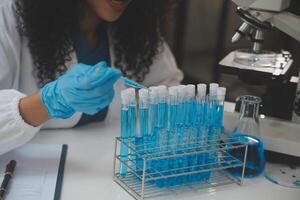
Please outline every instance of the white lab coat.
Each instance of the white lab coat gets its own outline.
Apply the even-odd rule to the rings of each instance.
[[[20,115],[18,106],[19,100],[27,95],[30,95],[39,90],[36,77],[33,73],[33,60],[29,49],[27,45],[28,41],[27,38],[21,37],[17,30],[15,11],[14,0],[1,0],[0,3],[0,155],[22,145],[31,140],[38,131],[42,128],[70,128],[77,124],[81,116],[81,113],[77,113],[69,119],[65,120],[51,120],[39,127],[35,127],[31,126],[25,122]],[[155,59],[148,75],[146,76],[143,84],[148,86],[161,84],[168,85],[174,85],[179,83],[182,79],[182,73],[177,67],[173,56],[167,44],[164,44],[161,53]],[[115,87],[115,97],[110,107],[107,120],[116,118],[119,112],[119,93],[123,86],[118,82]],[[73,53],[71,62],[67,63],[67,67],[71,67],[78,62],[75,53]],[[110,49],[112,64],[114,61],[114,55],[113,46]]]

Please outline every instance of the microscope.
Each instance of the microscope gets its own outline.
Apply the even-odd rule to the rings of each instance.
[[[298,41],[300,43],[300,17],[292,13],[286,11],[286,9],[290,7],[291,0],[232,0],[237,6],[237,13],[243,22],[238,28],[232,39],[233,44],[237,42],[242,38],[247,38],[252,44],[252,48],[246,49],[239,49],[228,54],[218,65],[222,67],[221,71],[232,74],[238,74],[239,76],[249,80],[249,77],[260,77],[259,81],[281,80],[288,81],[297,84],[297,93],[294,101],[293,116],[292,120],[295,122],[300,123],[300,82],[299,80],[300,74],[299,70],[299,77],[289,76],[289,72],[293,63],[292,55],[287,51],[275,52],[263,50],[264,34],[267,31],[276,28]]]

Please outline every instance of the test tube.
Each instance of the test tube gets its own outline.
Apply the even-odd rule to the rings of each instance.
[[[218,140],[217,142],[217,137],[218,135],[216,127],[217,105],[217,90],[219,86],[219,84],[215,83],[211,83],[209,86],[209,95],[207,99],[208,99],[208,107],[207,112],[209,113],[206,115],[210,117],[207,120],[207,138],[208,150],[212,150],[210,153],[208,153],[208,157],[206,162],[210,164],[212,166],[214,166],[217,161],[217,152],[216,154],[213,150],[214,149],[217,147]]]
[[[187,134],[189,134],[188,137],[188,141],[189,143],[195,140],[195,135],[196,131],[194,130],[192,125],[194,124],[195,118],[195,113],[196,115],[195,108],[196,108],[195,101],[195,85],[192,85],[190,84],[186,86],[186,92],[187,102],[186,106],[187,114],[186,118]]]
[[[128,153],[128,149],[124,143],[122,142],[128,142],[129,133],[128,130],[128,110],[129,98],[126,90],[122,90],[124,91],[121,91],[121,133],[121,137],[122,141],[120,149],[121,162],[120,165],[120,175],[124,177],[126,177],[127,173],[127,167]]]
[[[159,147],[159,151],[163,152],[169,150],[167,149],[168,141],[167,122],[167,116],[168,118],[167,111],[167,87],[162,85],[157,87],[158,97],[158,132],[157,143]],[[163,171],[168,170],[168,160],[166,159],[162,159],[164,160],[159,160],[159,162],[157,162],[157,168],[159,171]],[[162,187],[166,186],[167,182],[167,180],[162,179],[157,181],[157,183],[158,187]]]
[[[157,100],[158,96],[157,91],[157,87],[150,87],[149,90],[149,94],[150,112],[150,130],[152,138],[153,145],[156,139],[157,126],[158,122],[158,109]]]
[[[181,85],[177,86],[178,105],[178,112],[177,119],[177,123],[179,134],[182,133],[182,135],[184,130],[183,130],[185,122],[185,99],[186,101],[185,92],[185,87],[184,85]]]
[[[186,86],[186,95],[187,99],[186,108],[187,108],[186,125],[187,126],[185,134],[186,134],[187,141],[187,145],[193,152],[194,150],[195,144],[197,136],[197,132],[193,125],[195,120],[195,113],[196,115],[195,108],[196,108],[195,101],[195,85],[190,84]],[[192,156],[187,156],[188,167],[189,167],[188,171],[190,172],[196,170],[197,160],[197,155],[190,155]],[[193,174],[192,174],[188,176],[188,181],[196,181],[195,177],[197,177]]]
[[[215,127],[216,127],[216,120],[217,98],[217,90],[219,86],[217,83],[211,83],[209,86],[209,94],[207,99],[208,103],[207,116],[207,123],[210,129],[210,131],[209,136],[213,136],[212,130],[211,129]]]
[[[158,89],[159,107],[159,127],[165,131],[165,130],[167,123],[167,96],[168,90],[167,92],[167,87],[162,85],[163,86],[159,86]]]
[[[211,108],[210,104],[212,97],[214,97],[216,93],[215,92],[215,88],[217,88],[219,84],[210,84],[209,87],[209,95],[206,95],[207,88],[207,84],[198,84],[197,87],[197,98],[198,112],[201,113],[199,118],[200,118],[199,122],[198,137],[199,144],[204,146],[208,145],[209,137],[209,130],[210,120],[212,115],[210,108]],[[208,163],[210,158],[210,154],[208,153],[205,153],[198,155],[198,158],[197,163],[201,166],[200,169],[204,170],[207,163]],[[206,181],[210,176],[210,172],[202,172],[204,173],[197,174],[197,179],[201,181]],[[201,150],[210,150],[208,149],[210,148],[206,147],[204,148],[199,149]]]
[[[186,89],[185,91],[186,86],[182,85],[180,85],[178,86],[177,87],[178,102],[177,127],[177,147],[180,149],[185,147],[187,143],[187,138],[185,134],[185,128],[186,108],[186,99],[187,101],[186,93]],[[177,164],[178,168],[185,168],[187,165],[187,158],[184,156],[177,158]],[[180,176],[176,179],[178,185],[186,182],[187,178],[187,176]],[[179,172],[186,172],[183,170],[179,170]]]
[[[168,132],[169,138],[170,150],[174,153],[177,149],[175,144],[177,144],[177,127],[176,129],[177,121],[176,123],[177,118],[177,114],[179,114],[177,111],[177,107],[178,103],[177,98],[177,87],[175,86],[173,86],[168,88]],[[178,168],[177,163],[177,158],[170,158],[168,164],[168,166],[169,170],[176,169]],[[171,186],[176,184],[176,178],[170,178],[167,180],[167,184]]]
[[[134,138],[135,137],[137,136],[137,128],[136,124],[137,118],[137,107],[136,96],[135,89],[131,88],[128,88],[127,91],[128,96],[129,100],[128,112],[129,130],[130,137]]]
[[[198,84],[197,87],[197,114],[196,125],[199,127],[198,132],[200,128],[200,124],[203,124],[205,121],[205,117],[207,108],[206,101],[206,95],[207,85],[205,84]]]
[[[139,135],[137,133],[137,109],[136,94],[135,89],[131,88],[128,88],[127,91],[128,96],[129,100],[128,111],[128,125],[129,137],[130,141],[134,146],[136,151],[137,151],[137,143]],[[133,162],[133,163],[137,168],[137,157],[135,153],[135,152],[130,152],[130,158]]]
[[[158,94],[157,87],[150,87],[149,90],[149,100],[150,106],[149,104],[150,126],[150,132],[151,134],[149,144],[150,147],[149,152],[151,154],[155,154],[156,152],[157,145],[156,140],[157,142],[158,122]],[[154,160],[149,163],[150,167],[150,173],[153,172],[153,169],[156,169],[157,165],[157,161],[154,161]]]
[[[147,138],[149,135],[149,93],[147,89],[140,89],[139,92],[139,116],[140,128],[140,132],[143,138]]]
[[[226,94],[226,88],[222,87],[219,87],[217,90],[217,111],[216,124],[217,128],[221,129],[222,132],[224,128],[223,127],[223,122],[224,106],[224,102]]]
[[[177,111],[177,103],[178,105],[177,96],[177,87],[175,86],[173,86],[168,88],[168,116],[169,114],[168,121],[168,131],[173,135],[175,135],[176,131],[176,127]],[[173,142],[174,143],[175,139]]]
[[[210,85],[209,83],[209,87],[208,106],[208,122],[210,126],[214,126],[216,113],[216,105],[217,90],[219,86],[219,84],[215,83],[211,83]]]
[[[140,133],[138,137],[136,139],[137,149],[140,155],[144,155],[145,147],[148,148],[149,132],[149,94],[147,89],[141,89],[138,91],[139,99],[139,133]],[[143,166],[143,160],[140,158],[138,158],[137,163],[137,169],[140,171],[138,172],[142,172]]]
[[[217,90],[219,86],[219,84],[217,83],[210,83],[209,86],[209,93],[210,97],[215,98],[216,98],[217,94]]]

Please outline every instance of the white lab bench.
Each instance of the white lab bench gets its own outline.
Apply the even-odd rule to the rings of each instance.
[[[65,169],[62,192],[61,196],[61,200],[74,200],[78,199],[95,200],[101,199],[106,200],[132,200],[133,198],[128,194],[118,185],[114,182],[112,177],[114,142],[114,138],[119,135],[119,127],[118,120],[111,120],[101,123],[97,123],[74,129],[52,130],[43,130],[33,139],[31,143],[63,143],[69,146]],[[196,199],[235,200],[233,199],[254,200],[266,200],[270,199],[275,200],[300,200],[300,189],[295,189],[285,188],[268,181],[263,177],[252,179],[246,179],[243,186],[234,184],[223,186],[213,189],[209,189],[186,193],[176,193],[172,196],[163,196],[158,199],[187,199],[191,200]],[[294,141],[293,146],[297,143],[300,150],[300,127],[297,125],[293,131],[298,131],[299,135],[294,139],[295,135],[290,137],[286,140],[286,144],[290,144]],[[273,130],[280,130],[278,123],[268,122],[270,125],[269,129],[262,122],[262,128],[270,135]],[[227,113],[225,116],[225,124],[229,123],[230,119],[234,117]],[[280,134],[275,132],[274,144],[276,147],[276,139],[280,138]],[[272,130],[270,133],[267,130]],[[299,141],[298,144],[295,139]]]

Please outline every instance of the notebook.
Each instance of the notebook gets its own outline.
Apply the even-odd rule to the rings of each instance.
[[[0,184],[2,182],[6,166],[9,161],[13,159],[17,161],[16,167],[12,178],[6,193],[6,200],[59,200],[62,186],[63,174],[67,151],[67,145],[57,144],[28,144],[6,154],[0,156]]]

